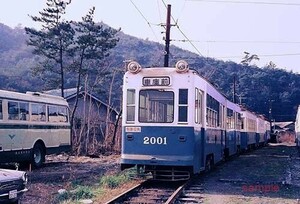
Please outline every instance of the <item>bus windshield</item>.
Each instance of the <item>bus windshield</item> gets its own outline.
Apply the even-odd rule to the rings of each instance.
[[[141,90],[139,94],[139,122],[154,123],[172,123],[174,120],[174,93],[170,91],[154,90]]]

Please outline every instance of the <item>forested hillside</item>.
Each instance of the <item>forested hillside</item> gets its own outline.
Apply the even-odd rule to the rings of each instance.
[[[183,59],[187,61],[192,69],[195,69],[206,78],[231,100],[233,99],[233,84],[235,77],[236,85],[236,94],[235,101],[241,103],[251,110],[265,115],[269,118],[269,113],[270,107],[272,116],[276,121],[286,121],[295,120],[296,108],[300,103],[300,75],[292,72],[288,72],[280,68],[268,67],[259,68],[255,66],[243,65],[232,62],[226,62],[209,58],[201,57],[194,53],[171,46],[170,66],[174,66],[179,59]],[[24,28],[11,28],[0,23],[0,89],[13,90],[24,92],[28,90],[35,91],[39,91],[59,88],[53,84],[45,83],[45,81],[41,76],[33,74],[32,69],[37,66],[39,58],[33,55],[30,47],[26,45],[27,37]],[[164,57],[163,52],[164,46],[158,43],[129,36],[119,31],[118,36],[120,39],[117,45],[112,51],[109,57],[104,64],[114,70],[113,74],[98,82],[98,93],[104,96],[103,100],[108,101],[108,85],[114,75],[114,84],[113,103],[116,108],[120,110],[122,76],[124,72],[124,60],[137,60],[143,67],[156,66],[162,66]],[[69,75],[66,81],[66,88],[75,87],[76,81]]]

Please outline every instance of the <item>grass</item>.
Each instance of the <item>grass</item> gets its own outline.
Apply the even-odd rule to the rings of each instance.
[[[112,189],[116,188],[125,183],[131,180],[131,176],[130,178],[131,173],[130,172],[132,171],[125,171],[117,175],[115,175],[103,176],[100,180],[100,186],[106,187]]]
[[[135,170],[136,169],[130,169],[121,172],[115,175],[109,175],[103,176],[99,179],[99,183],[95,183],[97,184],[93,186],[90,186],[82,185],[82,181],[76,180],[72,181],[70,187],[70,189],[62,193],[57,195],[55,199],[56,203],[64,204],[79,203],[80,200],[85,199],[92,199],[94,198],[101,201],[101,197],[106,197],[110,194],[112,189],[116,189],[132,180],[131,176]]]
[[[82,199],[90,199],[94,197],[96,192],[92,187],[86,186],[78,186],[74,189],[69,191],[64,191],[66,192],[57,195],[56,200],[57,202],[62,203],[62,202],[65,203],[65,201],[71,201],[71,203],[72,203],[76,202]]]

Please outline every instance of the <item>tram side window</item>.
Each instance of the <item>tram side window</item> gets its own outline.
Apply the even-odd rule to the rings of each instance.
[[[225,123],[226,119],[225,110],[225,106],[220,103],[219,112],[219,127],[224,128],[225,128],[226,122]]]
[[[227,108],[227,128],[230,129],[235,129],[235,122],[234,111],[232,110]]]
[[[179,110],[178,121],[181,122],[187,122],[188,114],[188,89],[179,89]]]
[[[2,100],[0,100],[0,120],[4,119],[3,118],[3,113],[2,104]]]
[[[242,129],[242,121],[241,114],[240,113],[236,113],[237,117],[236,115],[236,121],[237,119],[236,123],[237,129],[240,130]]]
[[[249,119],[248,122],[249,126],[248,124],[248,131],[253,132],[257,131],[256,130],[256,121],[251,119]]]
[[[133,122],[135,119],[135,90],[133,89],[128,89],[127,92],[127,110],[126,121],[129,122]]]
[[[28,103],[20,102],[8,102],[8,119],[11,120],[24,120],[28,121],[29,119],[29,105]]]
[[[241,129],[244,130],[246,129],[246,118],[242,118],[241,121]]]
[[[206,108],[207,113],[206,117],[207,121],[207,125],[210,127],[219,127],[220,125],[220,103],[215,99],[211,96],[207,94],[207,102],[206,100],[207,106],[207,110]]]
[[[196,91],[195,94],[195,123],[198,124],[202,124],[203,120],[203,111],[202,109],[203,105],[202,107],[203,99],[203,95],[202,91],[197,88],[194,90]]]
[[[31,121],[46,121],[46,105],[44,104],[31,104]]]
[[[68,118],[67,109],[66,107],[56,106],[48,106],[48,118],[49,122],[68,122]]]

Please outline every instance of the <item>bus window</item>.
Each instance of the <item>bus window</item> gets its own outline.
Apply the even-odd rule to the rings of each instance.
[[[31,121],[46,121],[46,105],[44,104],[31,104]]]
[[[58,108],[58,112],[59,122],[68,122],[68,114],[67,109],[68,108],[64,107],[59,106]]]
[[[8,119],[11,120],[19,120],[18,109],[18,103],[16,102],[8,102]]]
[[[67,109],[66,107],[58,106],[48,106],[48,118],[49,122],[68,122],[68,118]]]
[[[10,101],[9,103],[8,101],[8,119],[11,120],[24,120],[28,121],[29,119],[29,105],[28,103],[20,102],[14,102]]]
[[[19,108],[20,113],[19,111],[20,116],[20,120],[24,120],[28,121],[29,119],[29,103],[26,103],[20,102],[19,105],[20,110]]]
[[[51,122],[58,122],[58,118],[57,107],[55,106],[48,106],[48,121]]]

